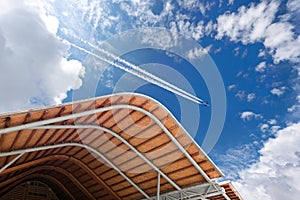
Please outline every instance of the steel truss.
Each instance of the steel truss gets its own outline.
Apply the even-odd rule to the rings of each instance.
[[[110,106],[68,115],[21,125],[7,128],[0,130],[0,135],[22,130],[35,129],[66,129],[70,128],[79,129],[87,129],[85,128],[100,130],[104,131],[119,139],[140,157],[158,173],[157,180],[157,192],[156,196],[151,197],[147,194],[127,176],[113,163],[97,150],[87,145],[78,143],[67,143],[23,149],[0,153],[0,157],[13,155],[17,155],[15,158],[0,169],[0,174],[11,165],[15,162],[25,153],[26,153],[68,146],[78,146],[86,149],[94,153],[107,163],[121,175],[147,199],[154,200],[154,199],[167,200],[180,199],[178,200],[193,199],[206,199],[209,197],[219,195],[223,195],[225,199],[230,200],[223,188],[221,188],[219,184],[211,180],[208,176],[191,156],[186,151],[176,139],[160,121],[158,118],[151,113],[137,106],[125,104],[127,105],[112,105]],[[167,135],[170,139],[178,148],[199,172],[207,182],[196,186],[182,189],[141,153],[128,142],[116,133],[104,127],[92,125],[46,125],[49,124],[64,121],[69,119],[81,117],[111,110],[115,110],[118,109],[131,109],[143,113],[152,119]],[[161,177],[165,178],[177,191],[169,192],[170,193],[160,194],[160,179]],[[139,95],[156,103],[164,109],[164,106],[152,98],[146,97],[143,95]],[[199,146],[200,150],[214,166],[217,171],[221,172]],[[180,127],[185,131],[178,121],[173,117]]]
[[[226,194],[225,189],[220,186],[217,182],[212,182],[214,183],[205,183],[198,185],[182,189],[183,190],[178,191],[174,191],[162,194],[157,194],[157,196],[154,196],[150,197],[150,200],[200,200],[209,200],[208,198],[213,196],[222,195],[226,200],[230,200],[230,199]]]

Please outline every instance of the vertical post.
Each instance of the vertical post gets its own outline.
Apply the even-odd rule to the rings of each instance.
[[[158,171],[157,184],[157,200],[161,199],[160,198],[160,176],[161,176],[159,172]]]

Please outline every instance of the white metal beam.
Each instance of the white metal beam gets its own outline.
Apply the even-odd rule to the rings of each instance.
[[[21,157],[25,152],[21,152],[21,153],[8,163],[0,169],[0,173],[3,171],[11,165]]]
[[[161,199],[160,198],[160,177],[161,175],[158,171],[157,182],[157,200]]]
[[[226,200],[231,200],[228,196],[224,190],[224,194],[223,192],[222,195]]]

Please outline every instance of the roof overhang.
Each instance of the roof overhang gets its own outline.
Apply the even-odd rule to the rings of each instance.
[[[83,198],[94,199],[150,199],[159,197],[171,199],[197,194],[194,199],[213,199],[219,195],[224,199],[230,199],[227,195],[225,189],[213,180],[223,176],[217,167],[202,150],[181,125],[165,107],[155,100],[144,95],[129,93],[122,93],[105,96],[82,101],[6,114],[0,115],[0,192],[0,196],[22,182],[36,176],[52,177],[64,185],[71,194],[79,190]],[[72,187],[67,185],[68,181],[73,182]]]

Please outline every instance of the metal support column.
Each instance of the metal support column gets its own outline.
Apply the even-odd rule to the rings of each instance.
[[[160,198],[160,176],[161,176],[159,172],[158,171],[157,184],[157,200],[161,199]]]

